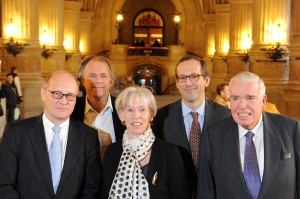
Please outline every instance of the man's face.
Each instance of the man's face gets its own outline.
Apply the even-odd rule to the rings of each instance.
[[[111,78],[110,73],[110,69],[108,64],[104,62],[101,62],[93,60],[89,61],[85,68],[84,75],[82,82],[86,90],[88,98],[96,98],[100,99],[108,96],[109,94],[110,89],[113,84],[113,80]]]
[[[229,89],[230,95],[230,100],[231,112],[232,116],[236,123],[240,124],[244,128],[250,130],[254,128],[258,122],[262,114],[262,110],[266,103],[266,96],[261,96],[260,91],[259,83],[255,81],[244,82],[236,80],[232,82]]]
[[[75,80],[70,74],[66,73],[58,73],[53,76],[52,76],[48,84],[48,88],[42,88],[41,91],[41,97],[45,107],[44,108],[44,112],[46,116],[50,121],[56,125],[60,124],[68,119],[72,112],[73,112],[76,101],[76,100],[72,101],[68,101],[64,95],[61,99],[55,99],[50,91],[59,91],[63,93],[64,94],[72,94],[70,93],[77,95],[78,93],[78,88],[77,84]]]
[[[6,81],[8,84],[12,84],[13,80],[13,76],[12,75],[8,75],[6,78]]]
[[[196,108],[202,104],[202,103],[205,99],[205,89],[209,84],[210,80],[209,77],[205,77],[201,76],[202,74],[200,63],[196,60],[188,60],[180,63],[177,67],[177,76],[180,77],[194,75],[200,75],[199,79],[198,80],[194,82],[190,81],[190,77],[186,79],[186,82],[182,83],[180,83],[177,79],[176,81],[176,85],[182,97],[182,100],[189,106],[193,106],[193,108]]]

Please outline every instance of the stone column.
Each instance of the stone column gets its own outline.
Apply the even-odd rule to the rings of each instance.
[[[91,52],[91,34],[92,30],[91,27],[93,12],[83,11],[81,11],[80,16],[80,39],[79,48],[82,55],[89,55]]]
[[[204,59],[207,65],[210,76],[211,75],[213,74],[213,66],[212,57],[214,56],[215,50],[215,29],[216,27],[215,14],[206,14],[208,15],[204,15],[205,25],[205,54],[203,59]],[[209,86],[206,91],[207,94],[210,99],[214,94],[213,93],[215,88],[213,88],[210,86]]]
[[[300,100],[300,22],[298,19],[300,11],[300,4],[295,0],[292,1],[291,12],[292,16],[291,31],[291,46],[289,47],[290,53],[290,62],[289,81],[287,87],[284,91],[281,105],[283,110],[285,110],[285,114],[295,118],[295,119],[300,120],[299,112]]]
[[[238,73],[242,71],[249,70],[249,64],[248,60],[243,60],[247,56],[251,46],[252,26],[252,0],[246,0],[242,1],[238,0],[231,0],[230,28],[230,48],[229,53],[227,59],[227,76],[226,81],[229,81],[231,77]]]
[[[229,48],[229,31],[230,9],[230,4],[218,4],[214,6],[216,14],[215,15],[216,19],[215,38],[215,53],[213,59],[213,72],[210,85],[210,88],[215,89],[216,85],[224,81],[225,78],[227,73],[227,56]]]
[[[40,42],[44,57],[41,60],[41,69],[43,76],[46,76],[54,71],[59,70],[63,70],[65,63],[65,52],[63,44],[64,32],[64,2],[61,0],[51,0],[53,1],[45,0],[41,0],[40,3],[40,31],[39,29],[40,35]],[[49,57],[46,57],[48,53]]]
[[[266,57],[266,53],[262,48],[269,48],[273,46],[279,41],[282,47],[284,47],[289,43],[289,32],[290,16],[291,0],[253,0],[253,44],[250,53],[250,71],[259,75],[265,82],[267,90],[268,100],[275,104],[277,108],[282,97],[282,93],[289,79],[289,57],[277,60],[270,59]],[[277,34],[281,31],[285,32],[283,35]],[[279,106],[279,112],[283,111]],[[280,31],[278,28],[278,24],[280,24]]]
[[[65,1],[64,4],[64,34],[64,38],[66,54],[66,58],[68,58],[66,62],[66,70],[74,74],[75,76],[78,75],[78,68],[80,63],[81,57],[80,51],[79,50],[80,28],[80,9],[82,8],[82,4],[81,2],[73,1]],[[67,55],[70,55],[70,57],[68,56]]]
[[[37,8],[39,5],[39,0],[13,0],[15,1],[7,0],[2,0],[2,24],[3,36],[2,43],[6,43],[12,36],[14,41],[24,44],[27,44],[22,52],[15,56],[7,53],[4,47],[1,48],[1,57],[2,73],[4,74],[8,73],[11,66],[16,66],[18,69],[18,74],[21,81],[22,93],[24,101],[20,104],[21,118],[25,118],[42,113],[42,104],[40,98],[40,88],[42,84],[40,58],[41,60],[41,50],[39,44],[39,11]],[[6,27],[10,24],[10,19],[15,28],[11,36],[7,31]]]

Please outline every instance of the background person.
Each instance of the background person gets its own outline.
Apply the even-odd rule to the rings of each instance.
[[[118,116],[114,106],[115,101],[115,97],[111,96],[109,92],[114,84],[115,74],[113,63],[105,57],[101,56],[90,56],[82,61],[79,73],[79,78],[83,87],[84,87],[86,95],[78,98],[75,107],[75,111],[71,114],[71,118],[73,118],[90,126],[98,130],[98,135],[101,148],[100,152],[102,159],[105,151],[109,144],[117,141],[122,140],[122,136],[125,129],[125,127],[121,122]]]
[[[265,86],[263,80],[253,73],[245,71],[238,74],[231,79],[229,85],[231,108],[232,117],[220,121],[211,126],[202,137],[202,141],[200,147],[200,159],[198,185],[198,199],[209,199],[213,198],[224,199],[239,199],[243,198],[262,199],[292,199],[299,198],[299,194],[300,188],[297,182],[300,177],[299,150],[300,152],[300,122],[291,118],[277,114],[268,113],[263,111],[267,98],[265,94]]]
[[[174,145],[155,138],[150,126],[150,123],[155,115],[157,110],[156,102],[154,96],[147,88],[141,87],[128,87],[120,93],[116,100],[116,106],[119,117],[126,126],[126,130],[123,136],[123,141],[114,143],[109,146],[105,154],[103,161],[103,198],[153,198],[157,199],[164,198],[191,198],[191,187],[189,187],[189,181],[184,166],[183,160],[177,147]]]
[[[0,199],[24,198],[29,199],[40,198],[38,199],[60,198],[64,199],[91,198],[98,199],[100,195],[102,177],[101,168],[101,162],[99,154],[99,144],[97,135],[97,131],[82,123],[68,118],[74,109],[78,89],[77,82],[71,74],[64,71],[60,71],[52,74],[45,82],[41,89],[41,98],[44,104],[44,113],[38,116],[7,124],[0,145]]]
[[[218,85],[217,84],[216,91],[217,94],[214,100],[214,102],[215,102],[225,107],[230,108],[229,89],[228,84],[224,83],[222,83]]]
[[[9,72],[6,76],[6,83],[4,84],[2,84],[1,91],[1,97],[5,97],[6,99],[6,120],[7,122],[11,122],[15,121],[15,108],[19,107],[19,103],[20,103],[17,92],[17,89],[13,83],[13,75],[10,73]]]
[[[10,68],[10,73],[12,74],[13,78],[13,83],[17,89],[17,93],[19,98],[19,101],[22,102],[23,100],[22,90],[21,85],[20,79],[17,73],[18,73],[18,71],[17,67],[14,66]]]

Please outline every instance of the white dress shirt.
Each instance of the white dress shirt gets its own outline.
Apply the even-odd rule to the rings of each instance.
[[[62,159],[61,164],[62,168],[63,168],[65,157],[66,150],[67,144],[68,135],[69,127],[69,119],[67,119],[67,120],[59,125],[61,128],[59,133],[59,137],[61,146]],[[42,120],[43,120],[43,124],[45,133],[47,148],[49,152],[49,150],[53,139],[54,133],[52,128],[55,126],[43,113]]]
[[[254,133],[253,140],[255,146],[258,163],[261,181],[263,177],[264,167],[264,141],[263,130],[263,126],[262,115],[257,125],[251,130],[250,131]],[[245,143],[246,139],[245,135],[249,130],[243,128],[242,126],[238,125],[239,134],[240,148],[240,155],[241,161],[242,171],[244,171],[244,159]]]
[[[109,94],[107,102],[104,108],[101,113],[98,114],[90,105],[88,102],[87,97],[86,99],[85,116],[84,123],[88,125],[97,129],[99,129],[104,132],[110,134],[111,140],[112,143],[116,142],[115,132],[114,128],[112,115],[113,109],[110,95]]]

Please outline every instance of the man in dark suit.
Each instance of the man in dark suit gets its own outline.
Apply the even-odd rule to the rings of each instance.
[[[300,148],[300,126],[299,122],[291,118],[277,114],[263,112],[263,109],[266,104],[267,98],[265,94],[265,85],[261,78],[251,72],[245,71],[233,77],[229,83],[229,87],[232,117],[222,120],[210,127],[202,137],[203,144],[200,147],[200,158],[198,186],[198,199],[208,199],[212,198],[225,199],[284,199],[292,199],[299,198],[299,192],[300,166],[299,158]]]
[[[42,115],[7,124],[0,145],[0,199],[7,199],[19,198],[32,199],[37,198],[41,199],[60,198],[64,199],[91,198],[99,198],[102,184],[101,162],[99,154],[99,145],[97,131],[84,124],[69,118],[74,108],[78,91],[77,83],[74,77],[70,74],[64,71],[54,72],[48,79],[46,79],[41,91],[41,97],[44,104],[44,112]]]
[[[125,130],[125,126],[121,122],[119,118],[115,109],[115,97],[111,96],[109,92],[112,86],[114,85],[115,73],[113,64],[110,60],[105,57],[99,56],[90,56],[83,60],[81,65],[79,74],[79,78],[83,87],[85,95],[82,97],[78,98],[75,106],[75,110],[72,114],[71,117],[88,125],[98,130],[99,141],[101,146],[100,151],[102,159],[106,149],[110,143],[122,140],[123,134]]]
[[[153,123],[153,131],[157,137],[180,146],[181,152],[185,160],[188,171],[194,176],[197,168],[198,169],[197,162],[199,150],[200,133],[205,132],[207,127],[213,123],[219,120],[230,116],[230,110],[205,98],[205,89],[209,86],[210,80],[206,63],[201,58],[194,56],[187,56],[182,58],[178,63],[175,70],[176,80],[176,85],[182,97],[182,99],[159,109]],[[198,113],[198,121],[201,129],[198,129],[197,145],[192,154],[191,142],[190,141],[193,119],[191,112]],[[192,155],[193,157],[194,164],[190,164]],[[199,159],[199,163],[203,160]]]

